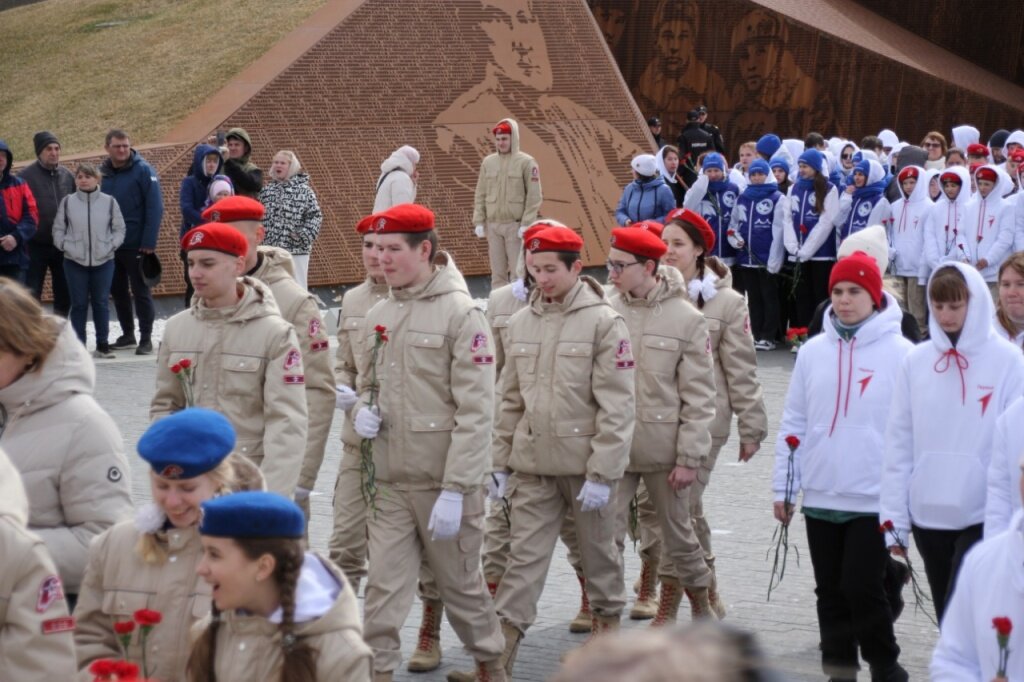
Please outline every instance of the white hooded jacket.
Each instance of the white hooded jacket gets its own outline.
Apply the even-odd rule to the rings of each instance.
[[[891,520],[905,540],[912,524],[930,529],[959,530],[983,522],[991,444],[997,417],[1024,392],[1024,353],[995,333],[992,324],[994,308],[986,283],[974,267],[960,263],[951,263],[965,278],[970,295],[965,322],[955,346],[933,316],[929,321],[930,340],[914,347],[903,361],[890,411],[885,442],[885,470],[882,481],[881,520]],[[891,536],[886,545],[895,544]]]
[[[1012,250],[1014,238],[1014,218],[1010,204],[1002,197],[1013,190],[1012,182],[1006,172],[989,163],[980,170],[987,168],[996,172],[998,179],[996,185],[987,197],[982,197],[979,191],[967,205],[966,212],[966,220],[968,239],[972,252],[972,263],[976,263],[983,258],[989,263],[981,272],[986,282],[994,283],[997,279],[999,267]]]
[[[938,172],[934,170],[927,170],[915,165],[918,175],[917,183],[909,198],[903,191],[901,183],[897,183],[901,197],[891,205],[891,220],[889,224],[889,241],[895,253],[893,274],[904,277],[918,277],[924,259],[922,254],[925,234],[925,228],[930,210],[935,206],[929,195],[929,182]]]
[[[381,165],[381,174],[377,181],[377,189],[372,213],[378,213],[398,204],[411,203],[415,201],[417,187],[413,177],[417,161],[420,155],[413,147],[403,146],[391,154]]]
[[[969,172],[967,168],[956,166],[940,172],[941,174],[954,173],[961,179],[961,190],[954,201],[950,201],[944,192],[940,194],[929,212],[925,230],[924,242],[925,270],[920,274],[924,277],[929,276],[941,263],[950,262],[970,263],[972,251],[969,241],[970,226],[967,221],[967,209],[971,199]]]
[[[987,491],[985,507],[984,537],[989,538],[1001,533],[1009,527],[1011,516],[1021,509],[1020,481],[1021,477],[1021,445],[1024,441],[1024,397],[1016,399],[997,420],[992,445],[992,452],[987,475]]]

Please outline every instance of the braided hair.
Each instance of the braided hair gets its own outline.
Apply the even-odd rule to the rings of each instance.
[[[701,248],[701,252],[697,257],[695,262],[696,270],[695,280],[701,281],[704,279],[707,267],[707,245],[699,229],[687,221],[680,218],[674,218],[668,223],[679,227],[683,230],[697,248]],[[699,294],[695,303],[698,309],[703,309],[705,302],[703,294]]]

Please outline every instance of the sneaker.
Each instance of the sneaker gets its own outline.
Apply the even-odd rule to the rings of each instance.
[[[759,340],[754,343],[755,349],[759,351],[772,351],[776,349],[776,345],[773,341],[767,340]]]
[[[92,357],[99,359],[112,359],[117,356],[113,353],[109,344],[97,345]]]
[[[144,338],[139,341],[138,346],[136,350],[136,355],[149,355],[153,353],[153,347],[150,339]]]
[[[122,350],[134,348],[137,346],[134,336],[122,335],[113,343],[109,346],[113,350]]]
[[[799,346],[794,346],[791,346],[790,351],[792,354],[797,354],[799,349]]]

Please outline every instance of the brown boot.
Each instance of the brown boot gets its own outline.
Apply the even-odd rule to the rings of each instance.
[[[440,666],[442,653],[440,645],[440,631],[443,606],[442,601],[425,599],[423,603],[423,613],[417,646],[406,668],[411,672],[425,672],[434,670]]]
[[[476,682],[507,682],[508,678],[504,669],[501,664],[500,659],[488,662],[477,661]]]
[[[590,636],[584,644],[586,646],[597,640],[602,639],[604,635],[616,632],[620,629],[620,616],[601,616],[594,614],[592,617],[592,631]]]
[[[502,621],[502,630],[505,641],[505,649],[500,658],[494,661],[488,662],[477,661],[475,670],[450,671],[446,676],[447,682],[471,682],[484,681],[505,682],[511,678],[511,671],[522,635],[516,627]]]
[[[629,614],[631,620],[646,620],[654,618],[658,611],[657,590],[657,584],[658,580],[653,567],[649,562],[643,561],[640,576],[641,586],[637,598]]]
[[[691,606],[691,616],[694,621],[703,619],[712,620],[717,620],[717,617],[709,602],[709,592],[708,588],[686,588],[685,592]]]
[[[578,574],[577,575],[581,591],[581,601],[580,610],[569,626],[570,633],[587,633],[592,631],[592,620],[588,596],[586,589],[586,583],[585,579],[582,575]]]
[[[489,593],[492,598],[495,598],[501,579],[501,576],[491,575],[485,575],[485,582]]]
[[[718,620],[724,619],[727,615],[727,611],[718,589],[717,578],[712,571],[712,582],[708,592],[708,597],[709,603]]]
[[[651,627],[658,627],[675,624],[677,619],[677,615],[682,596],[682,592],[678,580],[674,578],[663,578],[661,582],[661,591],[658,611],[654,619],[651,624]]]

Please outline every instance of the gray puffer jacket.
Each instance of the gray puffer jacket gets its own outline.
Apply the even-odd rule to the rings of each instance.
[[[98,190],[88,193],[78,190],[64,198],[59,205],[52,229],[54,245],[64,252],[65,257],[85,267],[99,266],[114,258],[116,249],[124,242],[126,232],[125,223],[119,205],[113,197]]]

